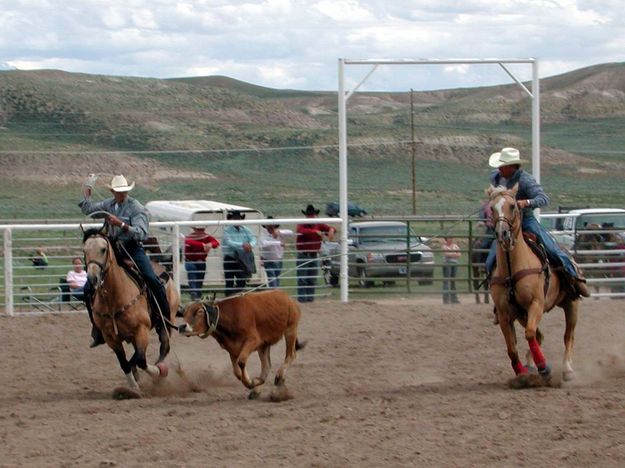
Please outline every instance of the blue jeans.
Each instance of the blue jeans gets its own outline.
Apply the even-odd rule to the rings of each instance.
[[[189,288],[191,297],[194,300],[199,300],[201,297],[201,291],[206,271],[206,261],[185,261],[185,268],[187,272]]]
[[[316,280],[318,275],[319,263],[316,252],[312,252],[308,253],[297,253],[297,268],[298,302],[312,302],[314,299]]]
[[[250,277],[242,268],[238,261],[233,256],[225,255],[223,259],[223,265],[225,284],[225,296],[229,296],[237,294],[245,288],[247,282]]]
[[[265,271],[266,271],[268,280],[267,287],[272,288],[278,288],[280,285],[280,276],[282,268],[282,261],[280,260],[275,261],[263,260]]]
[[[455,279],[457,274],[457,263],[445,263],[443,266],[443,299],[444,303],[458,303],[458,299],[456,291],[456,283]]]
[[[562,250],[555,240],[538,221],[534,216],[524,216],[522,223],[522,231],[531,233],[535,235],[539,243],[544,247],[550,262],[554,265],[561,265],[569,275],[575,278],[578,276],[570,257],[564,250]],[[495,238],[491,245],[490,251],[486,260],[486,268],[489,276],[495,267],[497,242]]]

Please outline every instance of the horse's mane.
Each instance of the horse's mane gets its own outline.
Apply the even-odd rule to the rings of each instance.
[[[83,239],[83,243],[90,237],[98,235],[103,235],[102,228],[90,228],[85,231],[84,232]]]
[[[496,187],[491,185],[487,191],[488,194],[491,200],[504,193],[504,192],[508,192],[511,190],[506,187],[502,185],[500,185]]]

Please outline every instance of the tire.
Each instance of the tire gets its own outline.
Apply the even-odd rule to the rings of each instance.
[[[338,286],[339,282],[339,278],[338,275],[337,275],[330,273],[329,278],[329,284],[333,287],[334,287]]]

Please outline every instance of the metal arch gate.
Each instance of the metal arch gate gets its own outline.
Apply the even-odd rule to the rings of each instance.
[[[338,62],[338,84],[339,172],[340,197],[341,231],[340,281],[341,301],[348,302],[348,247],[347,240],[348,218],[347,208],[348,202],[347,189],[348,185],[347,170],[347,124],[346,105],[347,101],[380,65],[469,64],[498,64],[529,96],[532,100],[532,172],[537,181],[540,182],[540,124],[539,120],[540,106],[540,94],[538,72],[538,62],[537,58],[513,59],[368,59],[359,60],[340,58]],[[349,92],[345,93],[344,70],[346,65],[373,65],[371,69],[359,83]],[[530,92],[521,81],[512,74],[505,64],[532,64],[532,87]]]

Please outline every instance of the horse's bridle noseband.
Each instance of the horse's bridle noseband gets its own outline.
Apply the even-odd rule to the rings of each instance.
[[[509,227],[509,231],[513,234],[509,240],[505,241],[500,239],[499,235],[497,235],[497,241],[501,246],[504,251],[510,251],[514,246],[514,239],[518,234],[521,228],[520,224],[516,225],[514,224],[516,217],[511,220],[506,217],[504,215],[495,217],[494,221],[495,231],[497,231],[497,224],[501,222],[505,224]],[[502,197],[507,197],[512,198],[514,206],[513,213],[514,217],[518,211],[518,208],[516,204],[516,200],[508,194],[501,194]],[[504,246],[504,242],[509,242],[509,246]]]

